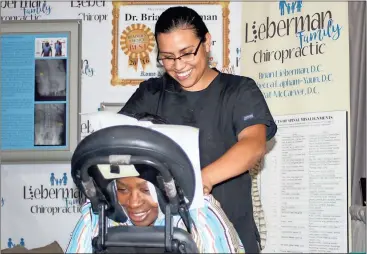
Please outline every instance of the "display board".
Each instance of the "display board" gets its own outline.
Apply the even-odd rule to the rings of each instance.
[[[281,253],[285,252],[300,253],[348,253],[348,188],[347,113],[343,111],[334,111],[277,116],[275,119],[279,129],[274,142],[269,143],[268,152],[261,174],[260,192],[267,228],[267,243],[263,253]]]
[[[301,118],[324,116],[325,112],[344,111],[343,119],[336,115],[332,123],[326,118],[324,122],[325,126],[314,126],[315,121],[278,122],[278,132],[275,137],[275,150],[266,155],[264,161],[265,167],[258,178],[261,183],[261,201],[266,219],[267,241],[264,253],[295,252],[318,253],[323,252],[346,253],[348,249],[348,218],[348,193],[350,194],[350,155],[350,138],[349,117],[350,108],[349,41],[354,39],[349,36],[348,2],[336,2],[332,4],[324,1],[278,0],[269,2],[257,1],[244,1],[242,7],[242,41],[241,74],[253,78],[263,94],[272,114],[276,119]],[[330,128],[345,128],[346,134],[345,154],[333,154],[335,160],[329,160],[335,171],[344,181],[342,186],[337,177],[333,183],[341,188],[341,193],[318,181],[325,181],[323,174],[319,180],[313,167],[315,163],[321,163],[329,151],[335,151],[325,148],[325,144],[314,139],[311,135],[316,135],[320,141],[329,137],[326,125]],[[323,210],[323,205],[334,208],[333,214]],[[339,163],[346,161],[346,165],[335,165],[337,159]],[[329,204],[332,197],[336,199],[333,205]],[[329,203],[322,204],[321,199]],[[301,196],[294,196],[299,192]]]
[[[250,76],[256,81],[266,100],[273,115],[294,114],[309,112],[318,112],[334,110],[344,110],[349,111],[350,104],[349,65],[349,43],[348,2],[338,2],[331,4],[327,2],[312,2],[296,0],[290,1],[279,0],[272,2],[244,2],[243,10],[242,54],[247,57],[241,57],[241,75]]]
[[[81,25],[79,20],[67,20],[59,21],[48,20],[48,21],[2,22],[1,47],[1,137],[2,162],[28,162],[32,163],[38,161],[68,161],[80,138],[80,81],[81,77],[80,68],[81,51],[79,46],[81,42]]]

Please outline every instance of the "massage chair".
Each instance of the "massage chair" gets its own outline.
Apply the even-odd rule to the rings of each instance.
[[[94,253],[198,253],[197,246],[193,240],[191,234],[192,223],[189,212],[195,193],[195,176],[192,164],[184,150],[172,139],[158,131],[140,126],[120,125],[101,129],[89,135],[80,142],[73,154],[71,164],[71,171],[74,182],[86,197],[90,200],[93,212],[99,215],[99,229],[98,234],[92,241]],[[165,215],[165,225],[144,227],[130,226],[117,226],[107,228],[106,224],[107,218],[117,222],[125,223],[128,218],[118,201],[114,184],[114,180],[124,174],[124,170],[128,170],[129,165],[133,165],[141,177],[155,185],[159,205],[161,210]],[[180,216],[185,224],[187,231],[172,226],[172,216]],[[104,165],[108,172],[104,172],[99,165]]]

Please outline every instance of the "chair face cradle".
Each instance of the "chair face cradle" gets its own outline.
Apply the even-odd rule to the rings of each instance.
[[[154,130],[137,126],[115,126],[99,130],[91,134],[81,141],[74,152],[71,163],[73,180],[77,186],[91,202],[93,212],[99,215],[99,228],[98,235],[92,240],[94,253],[198,253],[197,247],[191,236],[191,218],[188,212],[194,196],[195,188],[195,176],[193,167],[187,155],[178,144],[166,136]],[[122,165],[133,165],[141,178],[145,179],[155,185],[160,209],[165,215],[165,226],[138,227],[134,226],[119,226],[107,228],[107,218],[117,222],[126,222],[128,218],[118,201],[116,190],[113,184],[115,179],[124,174]],[[180,215],[188,231],[173,227],[171,217],[175,215]],[[116,178],[105,178],[97,165],[109,165],[109,175],[116,175]]]

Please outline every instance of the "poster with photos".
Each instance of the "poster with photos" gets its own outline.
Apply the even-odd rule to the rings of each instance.
[[[1,92],[1,109],[2,117],[1,121],[2,127],[1,138],[2,150],[31,150],[58,149],[62,150],[68,147],[68,113],[69,109],[68,80],[68,54],[67,50],[68,34],[24,34],[2,35],[1,51],[3,56],[1,60],[2,83]]]

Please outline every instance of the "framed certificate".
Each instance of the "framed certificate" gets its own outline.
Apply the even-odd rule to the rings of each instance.
[[[179,1],[165,2],[134,1],[129,2],[121,1],[113,1],[112,58],[111,62],[112,72],[111,84],[114,86],[119,85],[136,85],[149,78],[161,76],[163,70],[158,67],[156,60],[157,49],[154,34],[154,30],[155,24],[160,14],[169,7],[177,5],[185,5],[197,11],[202,17],[208,28],[212,36],[212,48],[209,62],[210,66],[220,69],[229,68],[229,2],[211,1]]]
[[[2,162],[25,162],[29,163],[43,161],[47,162],[64,161],[69,161],[80,139],[80,119],[79,115],[80,107],[80,60],[81,28],[78,20],[45,20],[39,21],[29,20],[25,22],[21,21],[3,22],[1,38],[1,131],[1,156]]]

